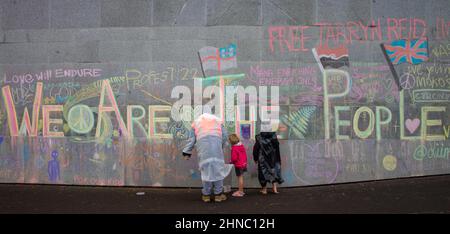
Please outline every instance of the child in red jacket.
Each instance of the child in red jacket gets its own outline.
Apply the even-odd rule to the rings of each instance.
[[[235,168],[236,175],[238,178],[238,190],[233,193],[232,196],[237,197],[241,197],[245,195],[244,190],[244,184],[243,173],[247,171],[247,156],[244,145],[241,143],[239,138],[236,134],[233,134],[229,135],[229,141],[232,146],[231,149],[231,161],[230,163],[234,164]]]

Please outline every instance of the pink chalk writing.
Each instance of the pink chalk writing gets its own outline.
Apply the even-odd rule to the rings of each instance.
[[[445,39],[449,37],[450,21],[446,21],[446,20],[440,17],[437,17],[436,20],[436,38],[439,39]]]
[[[291,104],[296,105],[304,105],[319,106],[323,105],[323,96],[320,94],[306,94],[302,95],[298,95],[291,98]]]
[[[309,38],[305,36],[304,31],[310,27],[308,26],[273,26],[269,28],[269,38],[270,48],[273,53],[274,49],[274,42],[277,41],[279,48],[282,52],[284,52],[285,45],[289,52],[290,51],[301,51],[305,52],[309,50],[305,46],[305,41]]]
[[[317,78],[318,70],[317,66],[311,66],[295,68],[288,67],[268,68],[258,65],[250,67],[249,80],[261,86],[267,86],[274,85],[281,86],[302,85],[302,86],[315,88],[321,84],[317,84]]]
[[[340,47],[357,42],[363,43],[367,41],[372,41],[376,40],[380,41],[385,39],[390,41],[401,39],[424,38],[427,34],[427,24],[424,19],[412,18],[400,18],[372,19],[367,23],[359,21],[337,22],[320,22],[313,25],[319,27],[319,34],[318,47]],[[283,53],[286,51],[291,52],[309,52],[312,48],[306,48],[306,42],[314,37],[305,36],[311,28],[307,26],[268,26],[269,48],[272,53],[278,52]],[[450,23],[446,22],[438,17],[437,21],[440,32],[438,36],[447,37],[450,25]],[[383,20],[385,24],[382,24]]]

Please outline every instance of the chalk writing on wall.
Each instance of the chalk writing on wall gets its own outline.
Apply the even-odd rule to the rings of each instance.
[[[448,15],[438,15],[430,21],[413,15],[408,17],[381,16],[366,20],[335,21],[325,20],[307,25],[273,25],[250,27],[198,27],[199,34],[177,35],[167,41],[176,41],[175,46],[164,46],[163,39],[151,38],[159,46],[151,47],[152,59],[138,62],[58,63],[53,64],[47,61],[36,64],[3,64],[0,73],[1,100],[0,111],[0,182],[130,186],[202,186],[195,155],[189,163],[182,161],[180,151],[190,132],[192,118],[206,106],[222,117],[228,132],[239,134],[250,156],[255,136],[259,131],[262,113],[279,113],[277,134],[280,139],[282,170],[287,182],[282,186],[298,186],[449,173],[450,97],[450,23]],[[256,166],[250,162],[246,185],[258,188]],[[173,58],[161,56],[163,52],[153,53],[159,50],[173,52]],[[224,37],[214,32],[219,29],[231,34]],[[173,118],[174,109],[182,111],[178,119]],[[186,108],[199,100],[201,107]],[[230,103],[223,97],[233,91]],[[225,148],[225,160],[229,160],[229,148]],[[32,41],[13,43],[20,47]],[[241,104],[246,108],[237,108],[235,104]],[[118,27],[118,33],[127,30]]]

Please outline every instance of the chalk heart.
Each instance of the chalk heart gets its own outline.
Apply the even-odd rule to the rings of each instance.
[[[412,120],[411,119],[407,119],[405,123],[406,127],[411,134],[415,132],[419,126],[420,124],[420,120],[416,118]]]

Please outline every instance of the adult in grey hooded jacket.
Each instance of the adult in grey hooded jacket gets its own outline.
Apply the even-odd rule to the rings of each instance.
[[[222,124],[222,120],[214,115],[208,113],[204,113],[197,118],[192,124],[192,128],[186,145],[183,150],[183,156],[190,158],[195,145],[199,159],[199,169],[201,173],[201,178],[203,186],[202,193],[205,197],[211,195],[211,190],[214,188],[213,194],[217,196],[223,194],[223,180],[230,172],[232,168],[232,164],[225,164],[224,157],[223,148],[227,141],[228,136],[226,130]]]

